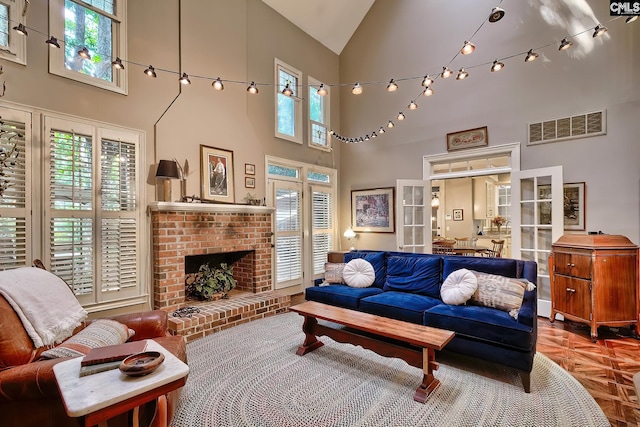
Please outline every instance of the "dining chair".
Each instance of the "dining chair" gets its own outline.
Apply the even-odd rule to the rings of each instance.
[[[492,239],[491,241],[493,245],[492,249],[486,249],[486,250],[482,252],[482,255],[486,257],[493,257],[500,258],[501,256],[502,251],[504,247],[505,240],[494,240]]]
[[[432,244],[432,254],[454,255],[455,253],[453,250],[454,245],[456,244],[456,240],[442,240],[438,241],[434,241]]]

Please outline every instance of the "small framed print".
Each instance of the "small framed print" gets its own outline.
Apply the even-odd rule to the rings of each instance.
[[[252,164],[245,163],[245,174],[248,175],[255,175],[255,166],[256,165]]]
[[[200,144],[201,191],[201,199],[206,200],[227,203],[234,203],[234,176],[233,155],[232,151]]]
[[[255,188],[255,178],[253,177],[245,177],[245,188]]]
[[[463,209],[453,209],[453,221],[463,221]]]

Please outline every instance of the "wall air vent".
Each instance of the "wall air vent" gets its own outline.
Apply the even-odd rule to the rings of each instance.
[[[554,119],[536,123],[530,123],[528,126],[528,140],[527,145],[534,145],[539,144],[606,134],[606,110],[577,115],[569,117]]]

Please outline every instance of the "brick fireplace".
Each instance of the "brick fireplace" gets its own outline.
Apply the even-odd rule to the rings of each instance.
[[[191,340],[237,324],[285,311],[290,304],[290,298],[273,291],[272,274],[271,220],[273,209],[259,206],[162,202],[153,202],[149,207],[151,214],[153,271],[153,294],[154,308],[166,311],[170,314],[169,328],[173,334],[184,335]],[[200,258],[233,253],[245,254],[237,265],[238,291],[230,299],[201,303],[185,300],[186,258]],[[201,310],[190,318],[173,317],[170,313],[187,305],[196,307]]]

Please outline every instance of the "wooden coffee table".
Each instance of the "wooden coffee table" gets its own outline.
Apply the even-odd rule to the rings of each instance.
[[[309,301],[289,308],[292,312],[296,312],[304,317],[303,330],[305,337],[304,342],[295,353],[301,356],[322,346],[322,342],[316,336],[325,335],[339,342],[362,346],[383,356],[400,358],[409,364],[423,370],[423,381],[414,394],[414,400],[424,403],[429,395],[439,384],[439,380],[434,377],[433,371],[438,369],[438,364],[435,360],[435,350],[442,350],[454,336],[454,332],[415,324],[315,302]],[[319,324],[317,318],[346,326],[352,330],[339,329]]]

